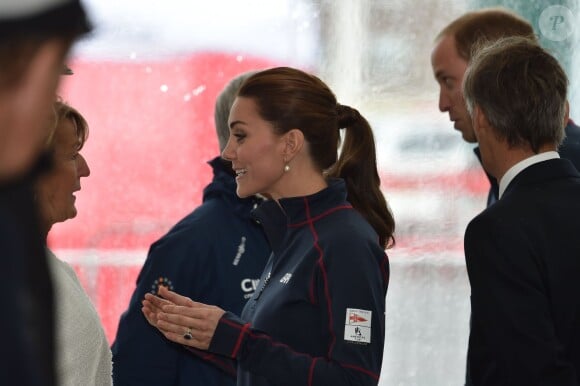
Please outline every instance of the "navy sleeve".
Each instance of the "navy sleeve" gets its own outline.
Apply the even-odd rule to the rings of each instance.
[[[345,237],[342,241],[338,241],[322,252],[313,282],[313,289],[316,293],[320,309],[326,314],[331,337],[326,355],[316,357],[305,353],[297,352],[283,342],[276,342],[268,335],[256,330],[231,313],[226,313],[220,321],[210,347],[210,351],[238,359],[240,367],[265,378],[275,385],[342,386],[369,386],[378,384],[384,344],[385,298],[388,279],[388,259],[378,245],[356,246]]]
[[[536,256],[539,250],[521,229],[523,224],[492,220],[488,217],[479,216],[468,225],[465,237],[465,254],[471,289],[472,323],[469,348],[470,373],[475,385],[497,385],[499,378],[506,385],[577,385],[573,368],[556,335],[551,316],[551,308],[542,277],[541,261]]]
[[[565,132],[566,136],[558,151],[561,157],[569,160],[575,165],[576,169],[580,171],[580,129],[571,119],[565,128]]]
[[[112,347],[113,357],[113,378],[115,386],[133,385],[146,386],[150,385],[179,386],[204,385],[209,384],[235,386],[235,380],[231,375],[227,375],[202,358],[192,355],[182,347],[165,339],[159,331],[148,324],[141,311],[141,302],[146,292],[155,291],[158,284],[163,283],[175,291],[193,298],[200,298],[200,293],[211,292],[207,287],[210,283],[200,279],[205,256],[212,253],[210,243],[189,241],[175,235],[153,244],[137,281],[137,287],[131,299],[128,310],[121,317],[115,342]]]
[[[206,350],[202,350],[187,346],[183,347],[193,355],[198,357],[206,362],[210,363],[227,374],[235,380],[237,376],[237,361],[227,356],[212,353]]]

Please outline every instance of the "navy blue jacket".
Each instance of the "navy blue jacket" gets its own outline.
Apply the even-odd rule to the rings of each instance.
[[[311,196],[284,199],[265,202],[254,212],[262,224],[272,246],[273,253],[260,280],[260,287],[245,307],[241,318],[227,312],[219,323],[209,348],[210,352],[238,359],[238,386],[264,386],[268,385],[307,386],[377,385],[381,367],[384,339],[385,315],[385,299],[389,276],[388,260],[383,248],[379,245],[377,234],[364,218],[346,201],[346,190],[344,181],[338,179],[329,181],[329,187]]]
[[[568,124],[565,128],[565,134],[566,136],[563,142],[558,151],[561,157],[562,158],[570,160],[576,168],[576,169],[580,171],[580,127],[575,124],[572,120],[569,120]]]
[[[191,354],[182,347],[167,340],[154,328],[148,324],[141,311],[141,302],[146,292],[156,292],[158,285],[165,285],[177,292],[198,301],[240,313],[244,305],[254,292],[270,252],[266,238],[261,228],[250,216],[256,204],[256,199],[239,199],[235,193],[236,183],[231,170],[221,159],[217,158],[210,162],[214,170],[214,180],[204,189],[203,204],[179,222],[164,236],[150,247],[148,256],[137,280],[137,287],[131,299],[128,310],[122,315],[113,349],[113,377],[115,386],[133,385],[138,386],[156,385],[171,386],[231,386],[235,385],[235,367],[229,375],[211,364]]]
[[[0,288],[5,297],[3,304],[8,311],[0,322],[0,328],[4,335],[0,355],[2,362],[0,366],[0,385],[45,386],[55,385],[53,321],[53,297],[52,284],[40,229],[37,207],[33,195],[33,187],[37,176],[36,171],[26,177],[0,185],[0,247],[3,254],[1,266],[2,276]]]

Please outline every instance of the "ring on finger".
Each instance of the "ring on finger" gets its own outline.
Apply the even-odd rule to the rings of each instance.
[[[192,332],[191,328],[188,327],[186,331],[183,335],[183,338],[187,340],[191,340],[193,338],[192,333]]]

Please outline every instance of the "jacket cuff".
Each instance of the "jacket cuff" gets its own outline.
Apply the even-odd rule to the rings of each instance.
[[[210,362],[236,380],[237,372],[236,361],[229,358],[225,358],[222,356],[202,350],[187,346],[182,346],[189,352],[205,361]]]
[[[245,323],[238,317],[230,312],[226,312],[219,321],[210,344],[208,351],[232,358],[237,358],[241,348],[250,330],[250,323]]]

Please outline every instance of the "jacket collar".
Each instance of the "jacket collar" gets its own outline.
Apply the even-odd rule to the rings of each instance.
[[[213,168],[213,178],[211,183],[206,186],[203,192],[203,202],[213,197],[220,197],[228,202],[228,203],[236,213],[243,218],[252,218],[251,211],[257,207],[262,200],[254,196],[246,198],[239,198],[236,193],[237,185],[234,174],[229,163],[220,157],[217,157],[207,162]]]
[[[565,159],[557,158],[540,162],[532,165],[522,171],[509,183],[503,196],[506,197],[520,187],[530,184],[544,183],[553,180],[565,178],[580,178],[580,174],[569,160]]]
[[[253,213],[255,220],[262,224],[273,251],[275,255],[279,250],[289,227],[298,227],[307,226],[334,210],[349,209],[353,207],[346,201],[347,195],[346,185],[343,179],[328,179],[328,186],[324,189],[312,195],[300,197],[284,198],[277,201],[271,200],[264,201]]]

